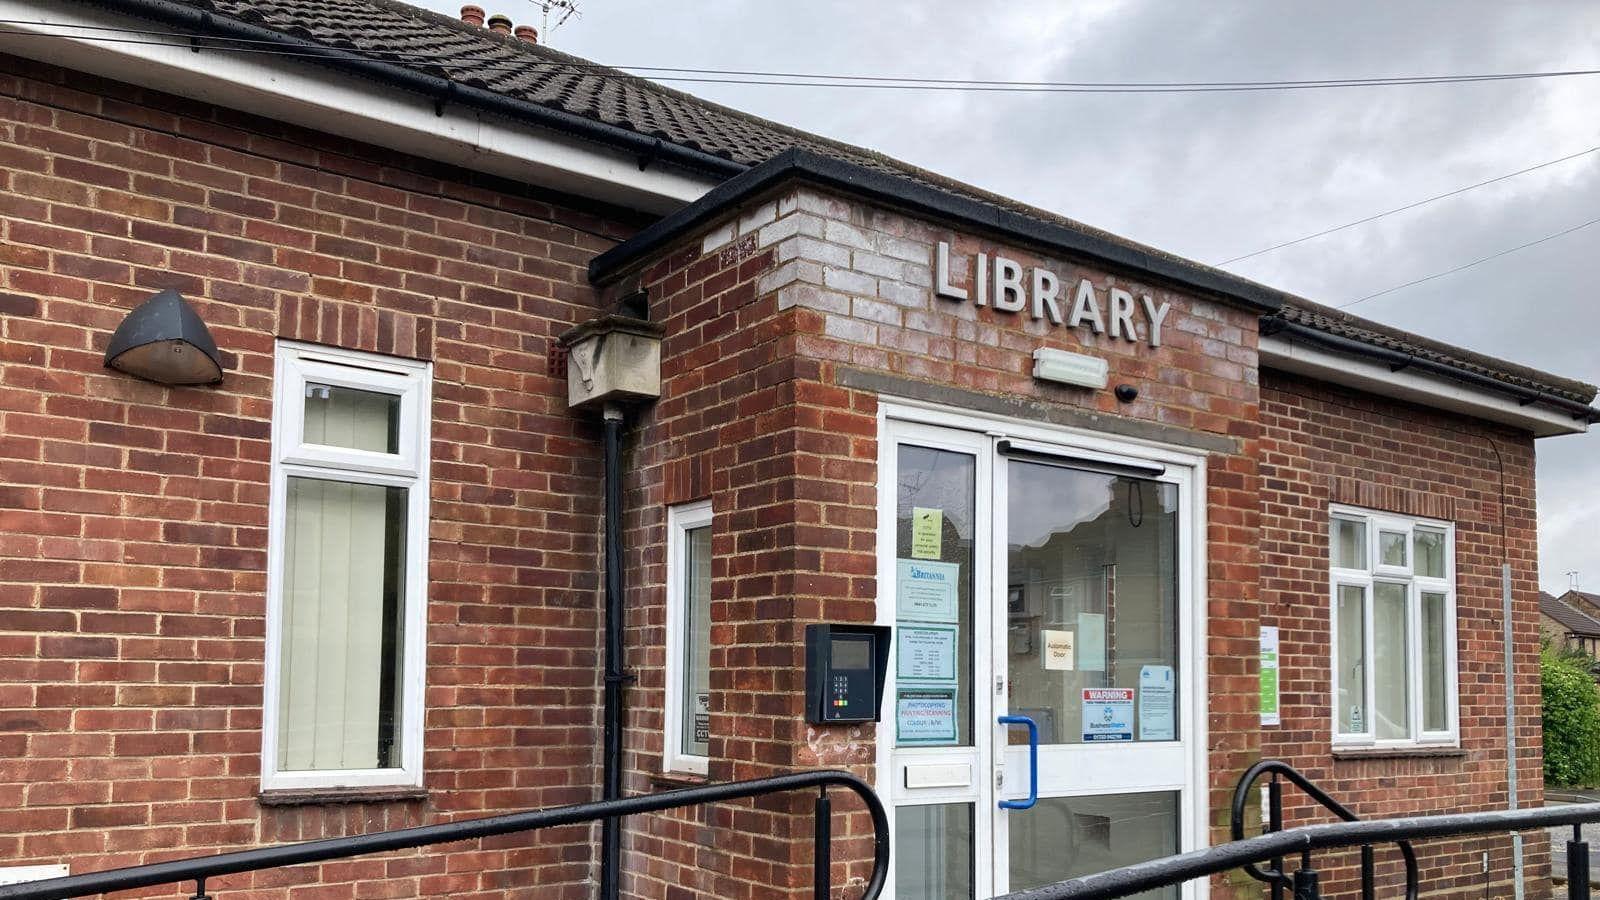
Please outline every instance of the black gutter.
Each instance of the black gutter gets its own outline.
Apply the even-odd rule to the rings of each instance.
[[[247,23],[170,0],[91,0],[115,11],[214,36],[274,43],[293,50],[308,61],[322,63],[423,95],[438,103],[455,103],[522,120],[638,154],[642,158],[664,160],[685,168],[725,178],[748,170],[749,165],[547,106],[518,99],[363,55],[356,51],[332,47],[276,30]]]
[[[600,285],[617,278],[640,259],[663,250],[693,230],[727,214],[734,206],[787,180],[802,180],[911,211],[987,231],[1022,244],[1038,246],[1133,271],[1210,295],[1224,297],[1259,312],[1275,312],[1292,297],[1285,293],[1218,270],[1029,215],[885,172],[793,147],[719,185],[700,198],[641,231],[631,239],[597,256],[589,265],[589,280]]]
[[[623,690],[627,677],[624,671],[623,648],[624,617],[622,563],[622,507],[621,436],[624,423],[621,407],[609,403],[604,412],[604,511],[605,577],[603,759],[602,800],[613,801],[621,798],[623,707]],[[602,822],[600,900],[617,900],[620,887],[620,817],[609,817]]]
[[[1526,403],[1541,403],[1572,415],[1575,420],[1591,423],[1600,422],[1600,410],[1583,403],[1543,391],[1510,383],[1479,373],[1417,355],[1402,352],[1350,338],[1325,332],[1297,322],[1291,322],[1275,317],[1264,317],[1260,333],[1264,336],[1283,335],[1320,345],[1328,349],[1386,363],[1396,370],[1413,367],[1478,387],[1499,392]]]

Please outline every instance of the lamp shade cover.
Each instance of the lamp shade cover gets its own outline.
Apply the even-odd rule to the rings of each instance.
[[[206,324],[176,290],[168,289],[155,295],[128,314],[112,336],[105,357],[105,366],[151,381],[168,385],[199,385],[220,383],[223,374],[220,354]]]

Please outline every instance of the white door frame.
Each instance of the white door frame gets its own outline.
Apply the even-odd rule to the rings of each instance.
[[[896,578],[897,444],[905,439],[975,455],[974,625],[984,611],[975,601],[977,596],[1004,596],[1003,560],[995,558],[1005,537],[996,526],[1004,510],[1004,497],[997,497],[996,439],[1003,437],[1052,445],[1091,457],[1156,462],[1185,472],[1180,479],[1187,482],[1187,519],[1180,531],[1180,561],[1187,560],[1187,590],[1180,589],[1180,638],[1184,664],[1183,745],[1189,754],[1187,784],[1182,785],[1181,850],[1195,850],[1209,845],[1208,730],[1207,726],[1206,457],[1200,452],[1153,442],[985,414],[917,401],[881,396],[879,406],[878,513],[878,623],[895,625],[895,604],[888,590]],[[994,617],[1003,618],[1003,604],[990,603],[989,635],[973,635],[973,747],[892,750],[895,685],[892,662],[885,683],[885,716],[876,733],[876,786],[888,809],[892,839],[897,804],[974,803],[975,883],[980,894],[996,881],[992,865],[1003,837],[989,808],[1015,790],[1025,795],[1026,782],[1007,776],[1007,790],[995,791],[994,747],[1005,746],[995,710],[992,664]],[[971,785],[906,789],[904,775],[906,764],[972,765]],[[1207,879],[1192,883],[1183,896],[1203,900],[1210,895]],[[895,896],[892,864],[885,896]],[[994,538],[986,541],[975,537],[985,528]]]

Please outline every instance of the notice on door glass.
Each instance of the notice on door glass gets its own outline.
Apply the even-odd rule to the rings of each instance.
[[[1084,688],[1082,692],[1082,725],[1084,742],[1120,742],[1133,740],[1133,720],[1135,709],[1135,691],[1131,688]]]
[[[1042,659],[1044,669],[1070,671],[1075,668],[1075,657],[1074,634],[1071,630],[1041,630],[1041,642],[1043,650]]]
[[[1175,680],[1172,667],[1161,665],[1146,665],[1141,668],[1139,686],[1138,709],[1140,739],[1146,741],[1175,740]]]
[[[957,739],[956,690],[953,686],[948,688],[905,689],[897,691],[896,714],[896,743],[900,746],[922,746],[954,743]]]
[[[913,507],[912,516],[911,554],[914,559],[939,559],[942,555],[943,510],[936,508]]]
[[[902,625],[897,628],[896,676],[901,681],[933,681],[949,682],[957,680],[957,625],[914,626]]]
[[[945,623],[957,623],[959,614],[958,589],[960,574],[960,564],[900,558],[897,562],[897,616],[903,620]]]

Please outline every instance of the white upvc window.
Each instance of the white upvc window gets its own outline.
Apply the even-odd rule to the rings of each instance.
[[[1332,506],[1330,530],[1330,601],[1333,741],[1336,747],[1455,746],[1459,738],[1455,592],[1454,527],[1451,523],[1391,515],[1350,507]]]
[[[431,364],[405,359],[282,341],[276,347],[273,418],[261,789],[265,790],[422,786],[422,750]]]
[[[668,508],[666,591],[666,652],[663,753],[663,771],[704,775],[707,771],[709,744],[711,564],[712,509],[709,500]]]

